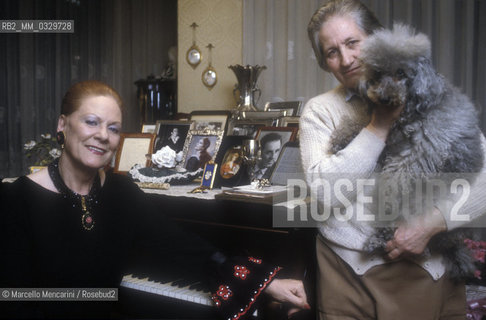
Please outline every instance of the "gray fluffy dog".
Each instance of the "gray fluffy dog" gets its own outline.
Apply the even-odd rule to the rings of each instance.
[[[474,180],[474,174],[482,169],[483,158],[476,110],[467,97],[434,70],[431,60],[431,47],[428,38],[423,34],[416,34],[412,28],[399,24],[395,24],[393,30],[379,30],[368,38],[363,44],[360,57],[362,64],[363,76],[359,85],[359,94],[368,101],[371,109],[377,105],[392,108],[405,105],[403,111],[389,133],[384,150],[380,157],[378,171],[393,180],[400,190],[400,194],[414,194],[418,182],[442,173],[470,173],[470,181]],[[463,245],[464,230],[459,230],[436,235],[429,244],[429,250],[441,252],[446,258],[448,270],[453,278],[466,278],[474,269],[470,255]],[[344,121],[342,126],[336,129],[332,137],[333,151],[337,152],[342,149],[358,134],[362,127],[349,121]],[[365,246],[369,253],[384,249],[385,243],[393,237],[395,225],[388,223],[389,227],[377,228],[377,232]],[[412,214],[422,214],[424,210],[413,212],[413,208],[422,208],[421,203],[410,206]],[[402,221],[409,219],[410,215],[401,217]]]

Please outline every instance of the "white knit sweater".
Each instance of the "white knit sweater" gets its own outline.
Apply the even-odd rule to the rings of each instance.
[[[346,95],[347,91],[343,86],[339,86],[326,93],[310,99],[305,106],[300,121],[300,145],[303,167],[308,185],[311,185],[320,179],[329,180],[331,186],[341,178],[365,179],[370,178],[373,173],[380,154],[385,146],[384,142],[364,127],[348,146],[335,154],[331,154],[331,134],[344,118],[348,117],[366,126],[371,121],[366,105],[359,97],[353,96],[347,102]],[[369,223],[354,219],[340,221],[331,213],[329,218],[320,225],[319,230],[329,246],[345,261],[350,265],[357,274],[363,274],[372,267],[388,262],[380,256],[369,256],[363,252],[363,246],[375,230]],[[357,216],[359,208],[364,208],[363,215],[373,215],[373,206],[362,204],[367,200],[354,184],[349,191],[343,194],[345,198],[351,200],[347,202],[337,197],[334,192],[317,194],[321,210],[341,210],[340,213],[353,212],[353,218]],[[472,187],[470,196],[458,214],[467,212],[473,220],[486,212],[486,166],[483,166],[483,171]],[[446,272],[441,256],[433,253],[431,257],[417,256],[411,259],[427,270],[434,279],[440,278]],[[456,228],[465,222],[453,222],[446,218],[446,222],[449,229]],[[443,203],[440,209],[447,210],[453,203],[453,201]],[[483,150],[486,150],[486,141],[483,136]]]

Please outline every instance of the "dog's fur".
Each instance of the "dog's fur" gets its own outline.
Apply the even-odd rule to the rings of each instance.
[[[359,84],[360,95],[369,102],[370,108],[379,107],[396,108],[404,104],[403,110],[389,133],[384,150],[378,164],[383,174],[391,178],[399,187],[401,193],[413,194],[417,182],[441,173],[478,173],[482,167],[483,160],[477,114],[476,110],[467,97],[434,70],[431,60],[430,42],[425,34],[417,34],[411,27],[395,23],[393,30],[378,30],[363,43],[360,56],[363,74]],[[474,269],[470,256],[462,243],[463,231],[452,231],[435,236],[428,245],[431,250],[439,250],[448,259],[448,268],[453,278],[463,278],[469,276]],[[337,152],[345,147],[363,127],[346,120],[332,135],[333,152]],[[379,249],[383,250],[386,242],[393,237],[394,228],[390,227],[377,229],[377,233],[366,245],[368,251],[375,252]],[[415,208],[421,208],[421,204],[416,204]],[[410,217],[402,217],[405,221]]]

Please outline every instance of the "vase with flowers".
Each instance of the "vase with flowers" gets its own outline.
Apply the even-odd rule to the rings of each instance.
[[[143,167],[138,164],[129,170],[129,176],[144,187],[151,187],[158,188],[159,185],[162,188],[166,188],[167,184],[187,184],[194,180],[198,176],[202,175],[202,169],[192,172],[182,168],[183,151],[178,153],[168,146],[167,145],[153,154],[149,155],[152,163],[152,165],[148,167]]]
[[[27,161],[29,166],[46,166],[53,160],[61,156],[61,151],[58,147],[57,139],[48,133],[45,134],[41,134],[41,139],[36,141],[35,140],[31,140],[25,143],[23,147]]]

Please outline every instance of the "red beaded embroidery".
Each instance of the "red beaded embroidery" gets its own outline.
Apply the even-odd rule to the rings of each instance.
[[[217,294],[213,294],[211,297],[211,298],[216,306],[217,307],[221,306],[221,302],[216,295]]]
[[[245,266],[241,266],[237,265],[238,266],[234,266],[234,271],[235,269],[234,276],[243,279],[241,280],[245,280],[250,272]]]
[[[258,264],[262,264],[262,259],[259,259],[252,257],[247,258],[250,260],[248,261]]]
[[[241,316],[245,315],[251,307],[255,302],[257,298],[266,287],[268,283],[270,283],[275,276],[281,269],[280,267],[276,267],[268,276],[268,277],[265,282],[261,284],[257,290],[255,291],[254,295],[250,300],[248,304],[244,307],[243,311],[238,312],[238,313],[233,315],[232,320],[239,320]]]
[[[217,294],[219,296],[224,300],[228,300],[233,294],[231,290],[230,291],[229,286],[221,285],[220,285],[218,289]]]

